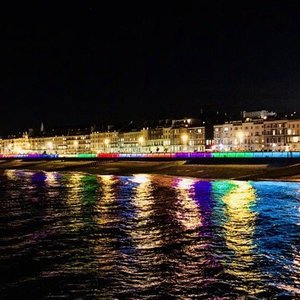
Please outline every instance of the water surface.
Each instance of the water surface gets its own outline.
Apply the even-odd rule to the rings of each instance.
[[[0,293],[2,298],[36,298],[153,299],[237,299],[245,297],[251,299],[268,299],[284,297],[300,298],[300,184],[283,182],[207,181],[196,179],[141,174],[132,176],[101,176],[78,173],[34,172],[7,169],[0,177],[0,272],[5,275],[1,282]]]

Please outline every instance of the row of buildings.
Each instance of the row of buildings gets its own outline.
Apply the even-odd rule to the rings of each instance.
[[[168,126],[145,127],[140,129],[133,129],[129,131],[118,131],[118,130],[82,132],[73,132],[66,134],[57,134],[53,133],[49,134],[42,133],[37,136],[32,136],[26,132],[20,137],[5,138],[0,140],[0,153],[5,154],[47,153],[66,154],[89,153],[157,153],[180,152],[200,152],[205,151],[205,126],[199,126],[199,120],[191,119],[183,119],[181,120],[172,120]]]
[[[198,120],[192,119],[173,120],[163,126],[144,127],[139,129],[123,130],[116,130],[77,132],[69,132],[65,134],[46,133],[42,132],[38,135],[31,135],[26,132],[19,137],[13,137],[0,139],[0,154],[46,153],[68,154],[87,153],[160,153],[216,151],[300,151],[300,119],[276,119],[276,114],[263,111],[243,113],[243,119],[210,126],[210,128]]]
[[[291,119],[285,118],[276,119],[273,115],[273,117],[264,116],[262,119],[258,111],[256,117],[252,111],[253,117],[247,117],[243,120],[237,121],[227,122],[223,124],[214,125],[213,138],[213,150],[218,151],[300,151],[300,119]]]

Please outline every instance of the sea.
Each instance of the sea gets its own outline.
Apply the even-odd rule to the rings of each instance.
[[[73,172],[55,172],[12,170],[5,170],[0,172],[0,299],[228,299],[300,299],[300,182],[263,181],[207,180],[184,177],[142,174],[127,176],[101,175]]]

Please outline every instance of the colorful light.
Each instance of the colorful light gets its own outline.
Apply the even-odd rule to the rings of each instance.
[[[88,158],[92,159],[96,158],[103,159],[115,159],[113,158],[122,159],[130,158],[133,159],[137,158],[162,159],[205,159],[214,158],[218,159],[220,158],[225,159],[240,158],[238,159],[247,158],[287,158],[300,158],[300,151],[296,152],[285,152],[273,151],[271,152],[186,152],[164,153],[97,153],[99,154],[91,153],[63,154],[52,154],[30,153],[0,154],[0,158],[5,158],[14,159],[18,158],[31,159],[46,159],[69,158]]]

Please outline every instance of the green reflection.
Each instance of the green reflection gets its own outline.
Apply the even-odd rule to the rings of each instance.
[[[95,204],[97,200],[98,196],[98,191],[99,185],[97,179],[98,178],[94,175],[84,175],[83,177],[82,175],[80,182],[82,189],[83,193],[82,197],[82,201],[84,205],[89,205],[91,206]]]
[[[86,230],[92,226],[93,226],[94,211],[98,198],[99,190],[99,186],[96,175],[77,173],[73,173],[69,174],[65,177],[66,185],[69,191],[66,198],[66,204],[68,205],[70,213],[73,217],[72,221],[69,225],[70,231],[77,231],[82,229],[86,227]]]

